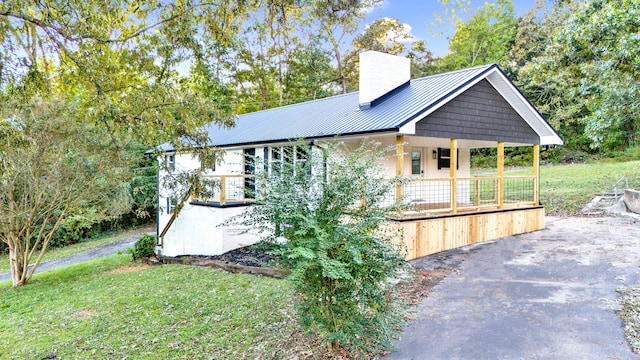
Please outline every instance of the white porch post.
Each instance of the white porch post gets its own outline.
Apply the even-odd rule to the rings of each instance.
[[[534,143],[533,148],[533,170],[534,182],[533,197],[534,205],[540,205],[539,192],[539,188],[540,178],[539,174],[540,160],[540,145]]]
[[[400,177],[404,177],[404,146],[405,142],[404,135],[397,135],[396,140],[396,176]],[[396,204],[399,205],[401,204],[404,193],[403,185],[399,184],[396,187]],[[401,212],[398,213],[401,214]]]
[[[450,198],[451,211],[454,215],[457,211],[457,179],[457,166],[458,162],[457,155],[457,139],[452,138],[450,141],[450,162],[449,166],[450,170],[451,192],[451,200]]]
[[[498,142],[497,153],[497,173],[499,180],[499,190],[498,195],[499,197],[498,202],[498,208],[501,209],[504,207],[504,148],[504,142]]]

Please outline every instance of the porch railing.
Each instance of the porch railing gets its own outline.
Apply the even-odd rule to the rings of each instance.
[[[533,176],[517,176],[515,177],[503,177],[503,189],[501,189],[500,177],[482,177],[460,178],[419,178],[411,179],[402,186],[402,202],[408,204],[415,210],[422,210],[443,212],[477,210],[485,208],[497,208],[530,205],[536,205],[536,184],[537,178]],[[386,202],[397,201],[394,193],[387,197]],[[455,200],[452,195],[452,188],[454,191]]]
[[[253,175],[247,175],[240,174],[236,175],[207,175],[203,177],[213,183],[212,192],[204,198],[197,197],[193,194],[190,200],[192,202],[207,204],[214,203],[222,206],[232,203],[241,203],[245,204],[255,202],[260,195],[264,187],[260,178]]]
[[[417,178],[411,179],[402,186],[402,202],[408,204],[416,210],[440,211],[462,211],[530,205],[536,205],[536,184],[537,178],[533,176],[509,176],[503,178],[503,190],[499,176],[489,177],[449,178]],[[214,183],[213,192],[205,199],[192,196],[190,202],[213,203],[223,206],[233,203],[244,204],[255,202],[261,195],[264,188],[263,179],[254,175],[209,175],[205,177]],[[397,202],[395,191],[385,198],[385,202],[392,204]],[[455,182],[455,203],[451,192]]]

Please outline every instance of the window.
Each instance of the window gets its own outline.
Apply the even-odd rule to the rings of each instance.
[[[281,148],[277,147],[275,147],[271,149],[273,150],[272,151],[271,172],[276,174],[281,172]]]
[[[272,173],[282,173],[286,171],[289,175],[293,174],[295,168],[307,168],[306,172],[311,173],[311,169],[307,166],[311,148],[300,147],[296,146],[286,146],[282,147],[271,147],[271,156],[270,167]],[[268,156],[268,153],[265,149],[265,160]],[[265,169],[269,168],[265,161]]]
[[[311,153],[311,147],[307,148],[303,147],[295,147],[296,157],[296,169],[306,169],[306,173],[311,176],[311,166],[307,166],[311,163],[307,161]]]
[[[446,169],[450,168],[450,149],[448,148],[438,148],[438,169]],[[457,163],[455,168],[459,168],[459,159]],[[458,158],[459,158],[459,148],[457,152]]]
[[[264,147],[263,151],[264,169],[265,172],[268,172],[269,168],[269,149],[268,147]]]
[[[411,161],[412,175],[419,175],[422,173],[421,168],[421,151],[417,150],[418,151],[412,151],[411,156]]]
[[[171,198],[173,197],[168,197],[166,200],[166,206],[167,212],[168,214],[172,214],[174,212],[176,204],[175,199]]]
[[[165,165],[166,165],[168,170],[171,171],[175,171],[175,155],[173,154],[169,155],[166,155],[165,158]]]

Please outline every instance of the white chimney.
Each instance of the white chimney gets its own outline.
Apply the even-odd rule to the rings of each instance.
[[[360,69],[359,88],[359,103],[361,108],[366,108],[370,107],[372,102],[377,99],[400,86],[406,83],[410,80],[410,60],[407,58],[374,51],[366,51],[359,54]]]

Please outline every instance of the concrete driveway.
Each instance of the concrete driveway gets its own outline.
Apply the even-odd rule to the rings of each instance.
[[[511,237],[415,260],[414,265],[421,268],[452,267],[458,269],[435,287],[431,295],[418,306],[416,317],[405,327],[400,340],[396,344],[397,350],[382,359],[638,359],[624,338],[623,324],[616,314],[619,307],[616,288],[639,284],[640,238],[640,223],[626,218],[547,218],[547,229],[538,232]]]

